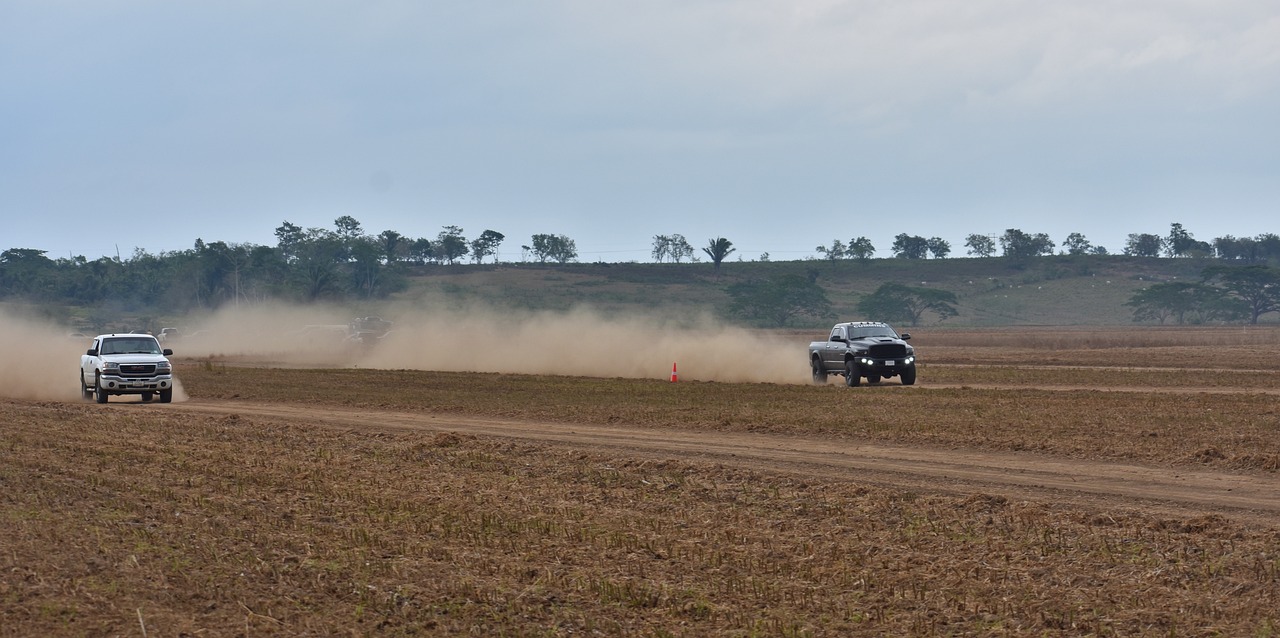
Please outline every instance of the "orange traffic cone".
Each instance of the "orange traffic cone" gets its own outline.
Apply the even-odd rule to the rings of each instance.
[[[673,362],[673,365],[671,373],[670,382],[674,383],[678,381],[678,377],[676,363]]]

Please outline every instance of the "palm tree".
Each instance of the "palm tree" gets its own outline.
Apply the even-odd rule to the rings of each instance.
[[[708,246],[701,248],[707,254],[713,262],[716,270],[719,270],[721,262],[731,253],[736,250],[732,247],[732,242],[722,236],[714,239],[710,239]]]

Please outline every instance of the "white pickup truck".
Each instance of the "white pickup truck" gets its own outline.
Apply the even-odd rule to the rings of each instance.
[[[149,334],[130,334],[102,334],[94,338],[91,346],[81,358],[80,384],[83,398],[87,399],[95,397],[98,403],[107,403],[109,395],[140,394],[142,401],[149,401],[158,394],[161,403],[171,403],[174,382],[171,362],[165,357],[173,355],[172,349],[162,349],[156,338]]]

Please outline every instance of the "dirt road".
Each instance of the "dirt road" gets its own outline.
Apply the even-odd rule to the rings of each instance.
[[[824,480],[845,480],[926,493],[996,494],[1013,499],[1057,502],[1110,511],[1133,510],[1183,518],[1203,514],[1217,514],[1270,526],[1280,525],[1280,480],[1272,475],[1247,475],[1190,468],[1175,468],[1060,458],[1026,453],[897,446],[815,438],[717,432],[503,420],[463,416],[348,409],[302,405],[198,399],[171,405],[174,409],[201,413],[232,414],[268,420],[305,422],[314,425],[352,429],[448,431],[602,451],[630,457],[665,458],[819,477]]]

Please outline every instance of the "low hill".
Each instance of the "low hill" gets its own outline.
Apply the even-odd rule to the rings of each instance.
[[[959,315],[942,325],[960,327],[1023,325],[1119,325],[1132,323],[1132,308],[1125,305],[1135,292],[1155,282],[1197,279],[1208,261],[1193,259],[1145,258],[1118,256],[1062,256],[1040,257],[1018,263],[1002,258],[966,258],[931,260],[879,259],[860,261],[725,262],[718,271],[710,263],[605,263],[556,265],[527,263],[468,266],[423,266],[410,275],[408,288],[394,300],[418,305],[475,303],[508,310],[561,310],[584,304],[605,313],[661,312],[674,318],[707,314],[724,317],[730,301],[727,289],[733,283],[795,274],[813,278],[825,291],[840,319],[859,319],[855,306],[860,297],[887,282],[949,290],[957,295]],[[800,328],[820,327],[824,322],[807,321]]]

